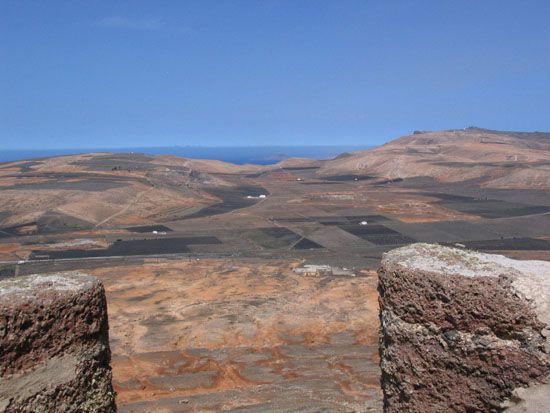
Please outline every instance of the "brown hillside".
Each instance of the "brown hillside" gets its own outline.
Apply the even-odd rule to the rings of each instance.
[[[9,212],[0,217],[0,223],[4,226],[15,225],[59,217],[71,217],[74,229],[103,227],[115,225],[131,225],[164,219],[194,211],[218,201],[216,197],[203,190],[207,187],[223,187],[231,184],[207,172],[234,169],[238,166],[212,161],[209,169],[209,161],[196,161],[172,157],[157,157],[139,154],[94,153],[6,163],[0,164],[0,187],[3,210]]]
[[[350,174],[367,175],[390,179],[420,177],[432,177],[440,182],[453,182],[469,180],[476,180],[483,186],[499,188],[550,188],[550,134],[537,133],[498,132],[475,128],[460,130],[418,133],[400,138],[375,149],[353,153],[349,156],[325,162],[318,174],[322,176]]]

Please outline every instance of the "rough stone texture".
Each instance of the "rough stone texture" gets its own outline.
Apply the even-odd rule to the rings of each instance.
[[[550,360],[548,352],[548,332],[546,325],[550,320],[550,262],[538,261],[515,261],[502,256],[478,253],[435,245],[415,244],[394,250],[384,255],[379,273],[380,313],[381,323],[380,351],[385,412],[496,412],[507,408],[514,412],[525,411],[536,412],[548,411],[550,404]]]
[[[111,383],[110,352],[108,340],[108,324],[105,294],[102,284],[94,277],[77,273],[68,273],[59,275],[33,275],[25,277],[17,277],[0,281],[0,411],[11,412],[115,412],[114,395]]]

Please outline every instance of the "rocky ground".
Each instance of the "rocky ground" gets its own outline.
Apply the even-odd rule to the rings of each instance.
[[[176,262],[149,262],[144,265],[94,270],[94,274],[104,282],[107,293],[113,360],[113,375],[119,410],[125,412],[217,411],[223,409],[234,411],[332,411],[336,412],[379,411],[381,407],[378,360],[378,311],[375,273],[359,272],[355,277],[330,275],[308,276],[292,271],[299,262],[269,261],[192,260]]]

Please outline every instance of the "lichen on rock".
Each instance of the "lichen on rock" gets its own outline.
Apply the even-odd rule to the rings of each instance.
[[[7,412],[112,412],[116,410],[111,379],[110,356],[106,300],[103,286],[96,278],[78,273],[64,273],[11,278],[0,282],[0,410]]]
[[[550,372],[547,333],[550,272],[550,263],[542,261],[515,261],[502,256],[485,254],[437,245],[414,244],[391,251],[384,255],[379,272],[380,313],[381,325],[380,349],[382,376],[386,412],[398,412],[499,411],[505,407],[511,408],[521,402],[519,393],[526,397],[537,392],[517,391],[521,388],[534,388],[548,383]]]

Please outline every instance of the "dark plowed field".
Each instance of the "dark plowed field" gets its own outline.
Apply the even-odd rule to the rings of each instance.
[[[109,189],[125,187],[128,183],[111,179],[84,178],[77,181],[70,181],[54,180],[46,182],[32,183],[22,183],[11,186],[0,186],[0,189],[21,190],[30,190],[34,189],[41,190],[74,190],[95,192],[98,191],[104,191]]]
[[[384,234],[376,235],[363,235],[362,238],[374,244],[379,245],[386,245],[391,246],[408,244],[416,242],[416,240],[410,237],[399,234]]]
[[[318,182],[301,182],[302,185],[335,185],[339,184],[339,182],[333,181],[320,181]]]
[[[337,219],[335,220],[323,220],[318,222],[322,224],[322,225],[331,226],[339,226],[348,224],[348,221],[343,219]]]
[[[170,232],[173,230],[163,225],[150,225],[148,226],[141,226],[131,227],[127,228],[128,231],[140,233],[147,233],[155,231],[162,232]]]
[[[310,217],[298,217],[296,218],[276,218],[275,221],[283,223],[298,223],[315,222],[315,219],[314,219]]]
[[[255,204],[259,200],[254,198],[250,199],[246,196],[258,196],[263,194],[267,195],[269,192],[264,188],[260,186],[240,186],[232,188],[213,188],[205,189],[205,191],[217,197],[222,199],[222,202],[206,207],[192,214],[182,217],[185,219],[199,218],[222,214],[235,210],[251,206]]]
[[[189,245],[200,244],[218,244],[222,243],[215,237],[211,236],[205,236],[203,237],[190,237],[168,238],[117,241],[105,249],[83,250],[74,249],[58,251],[51,251],[37,250],[32,252],[31,259],[39,259],[48,258],[52,259],[71,258],[105,257],[114,256],[153,255],[183,253],[190,253]]]
[[[323,177],[324,180],[331,181],[339,182],[352,181],[356,181],[371,180],[376,178],[372,176],[362,175],[334,175],[332,176],[327,176]]]
[[[89,229],[93,227],[92,223],[65,214],[54,212],[49,212],[42,216],[38,221],[38,233],[41,234],[64,232]]]
[[[425,192],[421,194],[440,199],[439,203],[447,208],[456,210],[460,212],[476,215],[486,218],[493,219],[540,214],[550,212],[550,206],[542,205],[531,205],[504,201],[492,199],[482,199],[466,196],[443,193],[435,192]]]
[[[344,230],[354,235],[362,237],[362,236],[367,235],[395,234],[398,234],[398,232],[394,230],[383,225],[377,224],[360,225],[340,225],[339,227]]]
[[[0,237],[4,237],[17,236],[22,235],[22,231],[27,227],[33,227],[39,225],[35,222],[32,222],[24,224],[9,227],[1,228],[0,231]]]
[[[377,223],[380,222],[387,221],[390,219],[382,215],[374,214],[375,215],[346,216],[345,218],[351,223],[357,224],[363,221],[367,221],[370,225],[371,222]]]
[[[317,222],[323,225],[332,226],[345,226],[350,224],[358,224],[364,221],[368,222],[368,224],[378,223],[390,220],[386,217],[381,215],[360,215],[358,216],[317,216],[303,217],[281,218],[276,218],[275,221],[283,223],[296,223]],[[356,226],[352,225],[349,227]]]
[[[529,250],[550,251],[550,241],[546,240],[529,238],[510,238],[506,239],[501,239],[477,241],[473,241],[463,242],[463,244],[472,249],[489,251],[494,250]]]
[[[151,162],[155,157],[143,154],[114,154],[112,155],[96,156],[92,158],[73,162],[74,165],[82,166],[90,170],[129,170],[134,171],[138,170],[143,171],[152,170],[159,165],[151,164]]]
[[[303,239],[296,244],[295,243],[294,249],[299,250],[319,249],[323,247],[315,242],[310,240],[306,238],[303,238]]]
[[[300,239],[301,236],[286,228],[280,227],[271,227],[269,228],[261,228],[253,230],[249,230],[245,232],[245,236],[252,241],[261,246],[268,249],[274,249],[288,247]]]
[[[400,245],[415,242],[413,238],[409,237],[383,225],[377,224],[357,225],[339,225],[340,228],[356,236],[376,245]]]
[[[388,179],[380,181],[375,183],[375,186],[383,186],[387,184],[391,184],[404,182],[405,181],[401,178],[396,178],[394,179]]]

